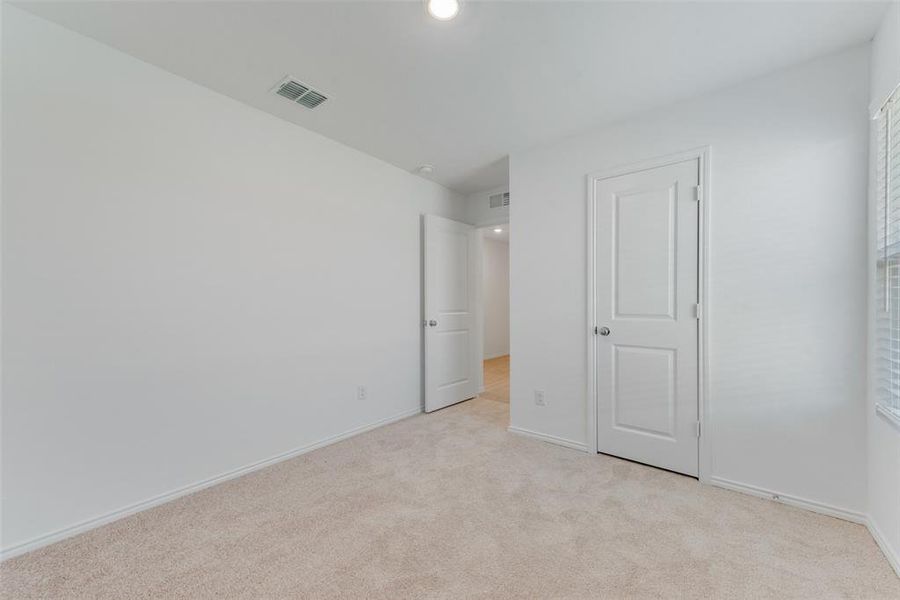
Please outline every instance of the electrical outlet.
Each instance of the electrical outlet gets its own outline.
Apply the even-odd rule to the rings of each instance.
[[[545,392],[542,390],[534,390],[534,399],[535,405],[540,406],[545,406]]]
[[[367,396],[367,390],[365,386],[361,385],[357,387],[357,399],[360,400],[366,400]]]

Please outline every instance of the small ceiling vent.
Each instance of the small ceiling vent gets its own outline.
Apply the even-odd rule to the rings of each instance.
[[[292,77],[286,77],[272,90],[277,94],[294,102],[311,109],[320,105],[328,99],[324,93],[316,90]]]
[[[508,192],[491,195],[489,198],[489,206],[491,209],[505,207],[509,206],[510,200],[510,193]]]

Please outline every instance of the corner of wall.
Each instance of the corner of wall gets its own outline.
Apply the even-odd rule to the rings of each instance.
[[[875,355],[875,244],[876,226],[874,217],[876,208],[874,166],[870,163],[868,201],[868,289],[867,396],[865,404],[867,429],[866,433],[867,493],[866,497],[867,527],[895,571],[900,575],[900,456],[900,433],[875,413],[874,359]],[[900,84],[900,2],[895,0],[888,6],[883,20],[872,42],[869,66],[870,86],[870,109],[875,112]],[[874,151],[875,143],[873,134],[870,144],[870,157]]]
[[[509,221],[509,207],[490,208],[489,201],[490,196],[495,194],[509,192],[509,186],[507,185],[488,190],[474,193],[467,196],[465,200],[466,206],[466,221],[476,226],[481,226],[501,224]]]

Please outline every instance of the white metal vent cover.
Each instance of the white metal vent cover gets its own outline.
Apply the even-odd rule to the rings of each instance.
[[[493,194],[489,198],[489,207],[493,209],[496,208],[505,207],[509,206],[510,200],[510,195],[509,191],[504,193]]]
[[[295,77],[287,76],[273,88],[273,92],[296,103],[311,109],[315,108],[320,105],[328,99],[327,95],[298,80]]]

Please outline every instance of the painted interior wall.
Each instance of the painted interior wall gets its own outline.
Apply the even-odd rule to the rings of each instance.
[[[230,99],[4,4],[3,9],[2,338],[2,546],[10,548],[258,461],[420,409],[420,212],[464,219],[464,199],[435,184]],[[357,399],[357,385],[367,385],[367,398]]]
[[[466,199],[465,222],[479,226],[500,224],[509,222],[510,206],[495,208],[490,208],[489,197],[494,194],[503,193],[509,191],[508,187],[502,187],[492,190],[471,194]]]
[[[870,390],[867,410],[868,424],[868,489],[870,528],[900,574],[900,431],[875,413],[875,387],[873,383],[874,373],[870,370]],[[871,69],[871,108],[874,112],[900,81],[900,3],[892,3],[872,44]],[[875,311],[875,219],[876,189],[874,164],[870,170],[869,278],[869,310]],[[875,365],[874,350],[875,337],[874,332],[875,314],[871,312],[869,321],[870,343],[870,365]],[[873,134],[870,155],[876,156]]]
[[[511,426],[586,445],[586,346],[589,329],[586,313],[586,174],[707,145],[711,145],[711,247],[710,302],[704,311],[710,331],[709,416],[705,434],[711,437],[713,478],[720,483],[816,503],[861,520],[866,509],[866,433],[865,400],[867,277],[865,196],[867,181],[868,44],[601,129],[528,151],[513,153],[510,158],[511,195],[515,209],[516,243],[511,246]],[[546,406],[535,406],[534,389],[544,390]]]
[[[483,300],[484,322],[483,351],[485,360],[509,354],[509,245],[506,241],[492,240],[488,235],[484,236],[482,249],[483,265],[482,271],[483,281]]]

